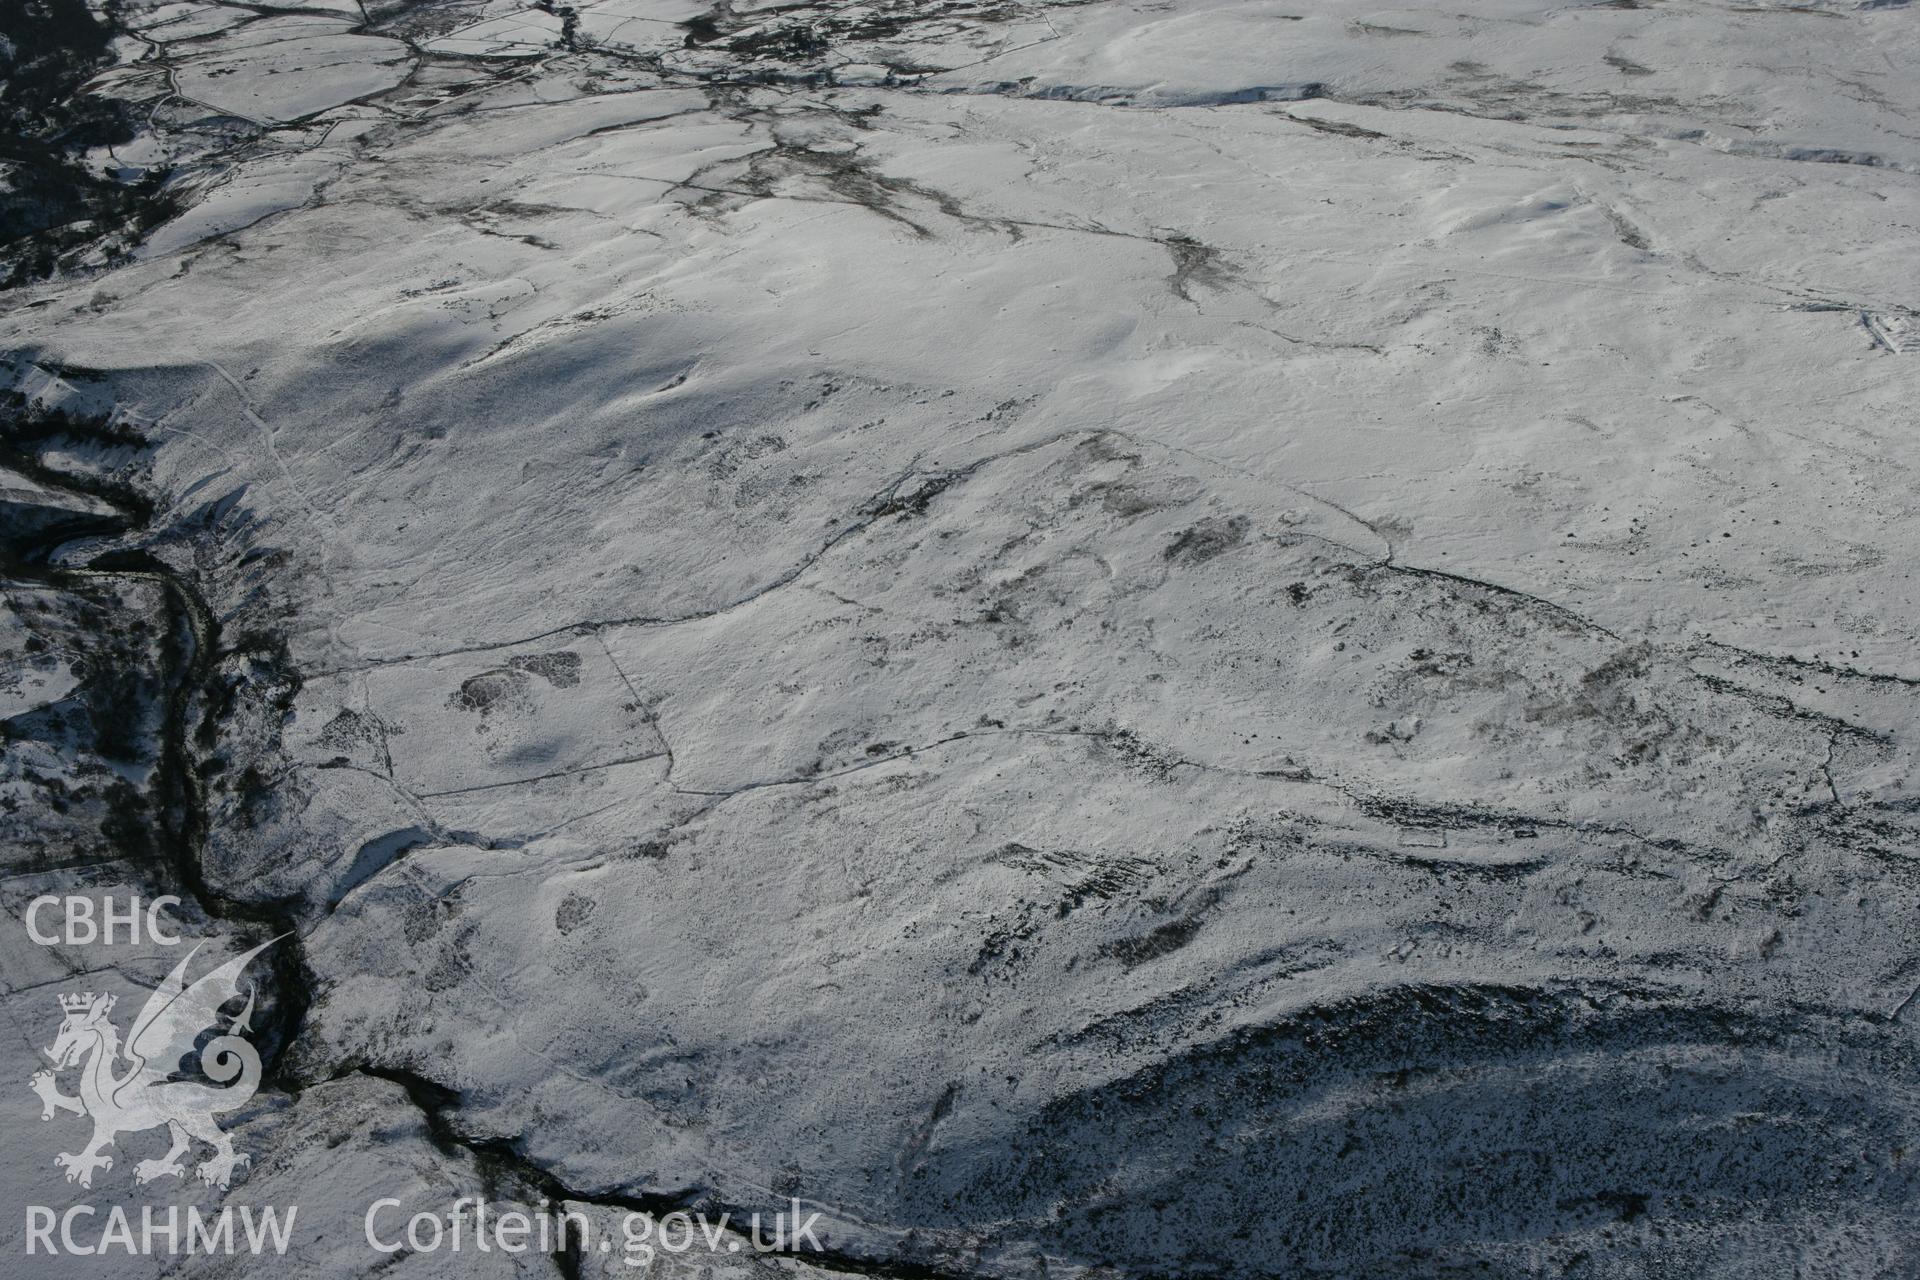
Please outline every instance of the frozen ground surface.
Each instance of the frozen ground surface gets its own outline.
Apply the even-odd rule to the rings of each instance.
[[[360,1210],[377,1193],[433,1208],[481,1192],[529,1204],[823,1210],[832,1267],[916,1276],[1910,1276],[1920,1273],[1920,577],[1920,338],[1920,34],[1904,5],[1492,1],[1375,9],[1323,0],[728,4],[624,0],[558,6],[367,3],[135,6],[104,91],[138,104],[150,127],[116,159],[173,166],[190,203],[130,261],[13,294],[0,341],[12,386],[87,425],[16,438],[0,481],[0,529],[53,566],[12,579],[0,639],[8,906],[75,886],[181,892],[208,934],[298,930],[271,996],[271,1080],[245,1119],[235,1201],[299,1200],[316,1233],[276,1271],[363,1275]],[[24,1082],[59,991],[95,960],[34,947],[6,934],[9,1072]],[[21,1086],[8,1204],[64,1190]],[[503,1258],[406,1256],[397,1275],[512,1274]],[[533,1257],[518,1272],[592,1274],[603,1259]]]

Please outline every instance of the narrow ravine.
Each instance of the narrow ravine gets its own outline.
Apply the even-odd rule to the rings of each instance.
[[[220,644],[220,624],[195,582],[141,544],[154,530],[160,504],[138,485],[120,476],[88,475],[52,466],[43,454],[61,441],[110,449],[145,448],[143,439],[105,418],[87,419],[35,410],[13,395],[0,422],[0,463],[59,495],[109,508],[112,514],[88,523],[50,522],[40,531],[0,528],[0,559],[8,579],[72,594],[92,582],[139,581],[158,586],[169,622],[159,670],[143,673],[161,692],[154,765],[148,789],[152,823],[145,840],[122,840],[127,862],[159,893],[176,894],[209,919],[229,924],[247,943],[282,938],[266,955],[272,976],[256,1028],[269,1083],[274,1083],[305,1016],[312,982],[303,958],[297,922],[283,904],[251,903],[222,892],[206,878],[201,857],[207,830],[207,782],[196,744],[213,738],[211,683]],[[114,543],[97,551],[88,544]]]

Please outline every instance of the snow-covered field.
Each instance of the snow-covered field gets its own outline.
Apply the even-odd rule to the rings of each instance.
[[[123,991],[130,1010],[177,956],[32,944],[19,917],[37,894],[171,892],[210,956],[291,930],[260,997],[267,1085],[228,1126],[253,1157],[223,1200],[301,1205],[299,1243],[280,1261],[35,1258],[32,1274],[631,1275],[618,1255],[376,1254],[360,1235],[375,1196],[438,1212],[461,1196],[616,1212],[819,1210],[820,1257],[672,1259],[719,1274],[826,1269],[930,1280],[1033,1276],[1912,1276],[1920,1273],[1920,411],[1920,31],[1905,4],[1496,1],[1374,9],[1326,0],[440,3],[133,4],[100,91],[136,105],[143,129],[113,160],[172,167],[186,206],[132,254],[8,294],[0,350],[21,402],[0,482],[11,569],[0,635],[7,1068],[17,1080],[0,1248],[23,1252],[22,1205],[223,1203],[197,1181],[132,1185],[147,1134],[86,1192],[53,1168],[80,1123],[42,1124],[27,1086],[67,988]]]

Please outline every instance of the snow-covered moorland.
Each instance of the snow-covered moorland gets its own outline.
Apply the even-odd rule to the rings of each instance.
[[[0,747],[11,1162],[0,1247],[23,1251],[23,1204],[300,1204],[300,1232],[284,1260],[129,1260],[127,1274],[632,1274],[620,1253],[375,1253],[361,1236],[374,1197],[437,1213],[463,1195],[593,1214],[819,1210],[824,1252],[771,1259],[714,1247],[663,1266],[912,1277],[1913,1275],[1920,1266],[1920,577],[1920,333],[1920,35],[1905,4],[1495,0],[1371,9],[1327,0],[991,0],[182,3],[127,3],[89,93],[126,105],[134,135],[88,157],[128,182],[166,170],[169,219],[135,237],[60,238],[60,273],[5,294]],[[173,952],[35,946],[19,919],[36,895],[173,893],[210,958],[283,933],[254,1018],[267,1083],[226,1125],[254,1159],[227,1190],[130,1177],[166,1140],[134,1136],[90,1191],[59,1178],[77,1120],[42,1126],[26,1083],[51,1035],[54,991],[158,984]],[[59,1256],[34,1275],[101,1275],[100,1260]]]

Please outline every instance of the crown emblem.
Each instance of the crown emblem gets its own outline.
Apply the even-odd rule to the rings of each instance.
[[[68,1013],[83,1013],[89,1010],[95,1001],[95,993],[88,991],[80,993],[66,993],[58,997],[62,1009]],[[114,999],[108,996],[101,1012],[105,1012],[111,1008]]]

